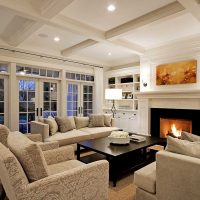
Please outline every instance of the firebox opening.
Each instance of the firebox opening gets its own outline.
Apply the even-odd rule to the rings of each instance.
[[[169,118],[171,119],[165,118],[160,118],[160,136],[161,138],[165,138],[169,135],[171,135],[175,137],[180,137],[182,131],[190,132],[191,134],[192,130],[192,120],[180,119],[175,119]]]

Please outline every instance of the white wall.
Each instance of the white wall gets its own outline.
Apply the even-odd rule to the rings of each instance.
[[[184,41],[176,43],[166,46],[149,50],[141,57],[140,73],[141,83],[141,95],[138,95],[139,103],[139,132],[147,135],[150,134],[150,108],[168,108],[191,109],[200,109],[200,46],[200,38],[196,38],[184,42]],[[179,61],[189,60],[196,59],[197,61],[197,82],[192,84],[167,85],[157,86],[156,83],[156,66],[160,64],[171,63]],[[143,86],[142,82],[147,82],[147,87]]]

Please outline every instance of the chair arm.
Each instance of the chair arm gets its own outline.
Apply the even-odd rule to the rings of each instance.
[[[101,160],[85,165],[57,174],[52,175],[43,179],[30,183],[26,188],[21,199],[31,200],[35,199],[39,200],[62,199],[73,200],[77,199],[82,200],[108,200],[108,188],[109,166],[107,161]]]
[[[42,142],[42,138],[41,134],[26,134],[26,135],[31,141],[36,142]]]
[[[184,155],[174,153],[165,151],[161,151],[157,153],[156,158],[156,189],[157,197],[158,199],[173,200],[179,200],[183,199],[188,200],[192,199],[193,200],[198,200],[200,196],[199,183],[198,185],[200,178],[200,159]]]
[[[59,142],[57,141],[52,141],[50,142],[38,143],[40,147],[42,150],[43,151],[51,150],[59,148]]]
[[[49,125],[47,124],[43,124],[45,123],[35,121],[31,121],[31,133],[34,134],[39,134],[37,133],[41,134],[42,138],[43,143],[45,139],[49,137]]]
[[[45,159],[48,165],[54,164],[65,161],[75,159],[74,152],[74,148],[71,146],[64,146],[56,149],[50,150],[48,150],[43,152]]]

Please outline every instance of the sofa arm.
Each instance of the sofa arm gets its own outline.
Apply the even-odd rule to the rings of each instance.
[[[26,134],[26,135],[31,141],[36,142],[42,142],[42,138],[41,134]]]
[[[75,159],[74,152],[74,148],[71,146],[64,146],[56,149],[50,150],[48,150],[43,152],[45,159],[48,165],[54,164],[65,161]]]
[[[156,189],[157,197],[158,199],[173,200],[183,200],[181,199],[190,200],[198,200],[200,196],[199,183],[198,185],[200,178],[200,159],[192,157],[174,153],[165,151],[161,151],[157,153],[156,158]]]
[[[59,142],[57,141],[53,141],[49,142],[39,143],[39,145],[43,152],[44,151],[51,150],[59,148]]]
[[[47,124],[43,124],[45,123],[35,121],[31,121],[31,133],[34,134],[39,134],[37,133],[41,134],[43,142],[46,138],[50,137],[49,136],[49,125]]]
[[[75,200],[73,199],[86,200],[108,200],[108,188],[109,166],[107,161],[101,160],[88,164],[60,173],[53,175],[37,181],[33,182],[28,185],[22,195],[21,193],[21,199],[31,200],[35,199],[39,200],[60,199]]]

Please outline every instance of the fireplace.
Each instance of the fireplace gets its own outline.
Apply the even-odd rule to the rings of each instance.
[[[151,135],[154,136],[158,137],[165,138],[168,136],[166,135],[171,135],[175,137],[180,137],[181,131],[192,132],[198,135],[200,135],[200,121],[198,120],[198,116],[200,116],[200,110],[180,109],[175,109],[151,108]]]

